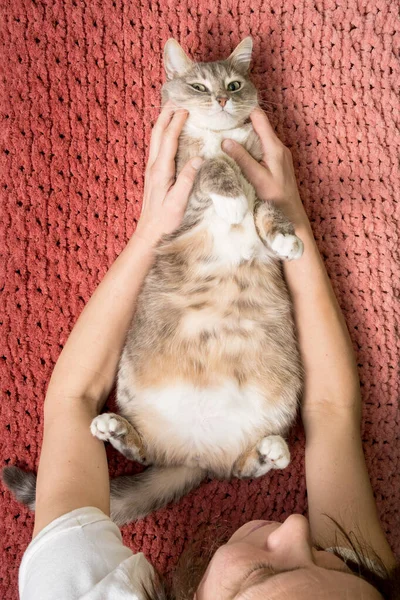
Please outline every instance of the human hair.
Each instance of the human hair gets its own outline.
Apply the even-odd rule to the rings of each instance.
[[[205,534],[203,529],[196,540],[188,545],[183,552],[171,577],[165,577],[157,573],[152,583],[143,589],[143,597],[147,600],[192,600],[211,559],[219,546],[226,542],[229,536],[226,530],[219,528]],[[400,600],[400,564],[389,570],[374,549],[353,532],[346,532],[342,526],[333,519],[330,520],[335,524],[337,533],[335,544],[331,549],[332,553],[342,560],[344,559],[342,550],[343,542],[351,549],[353,558],[344,561],[354,575],[364,580],[374,587],[381,595],[384,600]],[[320,544],[313,544],[317,550],[326,550]]]

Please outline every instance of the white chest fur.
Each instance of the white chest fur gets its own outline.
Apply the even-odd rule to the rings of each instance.
[[[224,139],[229,138],[234,140],[242,144],[246,142],[252,130],[252,124],[247,124],[241,127],[222,131],[214,131],[206,129],[202,129],[189,122],[185,125],[184,132],[191,137],[202,140],[203,145],[202,152],[203,158],[214,158],[220,155],[226,155],[221,148],[221,144]]]
[[[255,198],[254,190],[246,179],[242,176],[241,185],[249,206],[249,210],[238,228],[233,227],[222,218],[219,218],[214,209],[210,208],[205,214],[203,223],[207,230],[212,233],[214,240],[214,253],[219,260],[210,265],[204,264],[198,267],[204,272],[213,271],[224,265],[229,266],[237,266],[241,261],[256,258],[267,261],[268,255],[255,229],[253,214],[253,209]],[[201,153],[204,158],[208,159],[217,158],[222,155],[227,159],[227,154],[223,152],[221,145],[222,141],[228,138],[244,144],[252,132],[252,125],[248,124],[237,128],[220,131],[216,131],[200,128],[194,125],[189,121],[185,126],[185,133],[191,137],[201,140],[203,145]]]
[[[198,266],[199,275],[204,275],[211,274],[223,267],[237,267],[242,261],[246,261],[257,258],[263,261],[269,260],[269,256],[265,247],[259,237],[256,230],[252,213],[248,212],[239,227],[232,227],[217,216],[211,207],[204,217],[203,225],[213,236],[213,242],[214,260],[209,263],[199,263]]]

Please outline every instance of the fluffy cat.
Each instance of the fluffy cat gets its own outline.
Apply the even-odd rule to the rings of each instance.
[[[140,475],[118,477],[111,482],[111,518],[120,525],[139,518],[181,496],[200,483],[207,475],[221,478],[262,476],[273,468],[285,468],[290,461],[289,450],[283,437],[295,418],[302,381],[302,373],[288,292],[282,276],[281,259],[295,259],[301,256],[303,247],[288,219],[271,204],[259,201],[238,167],[221,149],[222,140],[229,137],[238,141],[258,160],[262,159],[260,142],[249,121],[250,112],[258,105],[257,92],[248,76],[252,47],[252,38],[245,38],[226,60],[207,63],[193,63],[175,40],[171,39],[165,45],[164,60],[167,80],[163,87],[163,102],[169,99],[190,112],[180,139],[176,161],[178,173],[190,158],[199,155],[206,159],[198,173],[182,224],[173,234],[164,237],[157,247],[155,260],[142,288],[120,361],[117,382],[117,403],[121,414],[106,413],[94,418],[91,427],[92,435],[110,443],[128,458],[151,466]],[[9,470],[7,483],[26,504],[29,493],[16,470]],[[27,484],[34,493],[34,482],[30,479]]]

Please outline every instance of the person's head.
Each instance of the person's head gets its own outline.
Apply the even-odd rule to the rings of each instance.
[[[292,515],[282,523],[263,521],[252,521],[239,528],[228,541],[217,549],[210,560],[198,568],[198,558],[190,554],[178,570],[178,577],[174,577],[171,585],[148,594],[149,599],[166,600],[315,600],[319,599],[368,600],[396,599],[396,584],[393,580],[394,575],[386,572],[379,558],[375,557],[377,571],[371,570],[370,565],[360,548],[355,546],[349,537],[343,534],[357,554],[357,562],[345,563],[337,554],[313,547],[308,520],[300,515]]]
[[[248,37],[242,41],[226,60],[204,63],[191,61],[178,43],[173,38],[167,41],[164,51],[164,63],[167,79],[162,91],[164,103],[169,98],[175,105],[189,111],[188,123],[192,122],[198,127],[213,130],[225,130],[240,126],[248,119],[253,109],[258,105],[256,89],[249,79],[248,72],[250,64],[252,51],[252,40]]]
[[[355,576],[342,560],[330,552],[313,549],[307,518],[300,515],[292,515],[283,523],[256,521],[248,523],[242,527],[222,546],[215,553],[197,590],[196,600],[210,600],[215,597],[221,600],[263,600],[267,599],[320,600],[322,590],[324,599],[348,599],[379,600],[382,596],[368,583]]]

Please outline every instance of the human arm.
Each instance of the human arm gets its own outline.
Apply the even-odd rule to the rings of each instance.
[[[274,202],[293,222],[296,233],[305,244],[302,258],[284,264],[284,273],[293,302],[295,319],[305,373],[305,383],[301,410],[306,436],[306,478],[311,530],[314,538],[322,541],[327,546],[335,545],[337,530],[327,515],[338,521],[346,531],[357,531],[374,548],[388,566],[393,565],[394,558],[381,528],[363,454],[360,431],[361,401],[358,376],[350,337],[316,244],[298,192],[290,153],[276,136],[264,113],[257,108],[251,117],[254,128],[260,137],[263,148],[263,159],[259,164],[238,144],[233,142],[230,149],[223,143],[222,148],[237,161],[245,175],[253,185],[260,199]]]
[[[344,544],[336,538],[337,530],[331,518],[339,523],[346,532],[353,532],[371,546],[389,568],[395,565],[394,558],[381,527],[364,457],[361,436],[361,399],[358,376],[349,334],[309,226],[297,228],[296,232],[303,241],[305,250],[303,255],[298,261],[285,264],[285,274],[293,301],[297,328],[306,375],[302,411],[302,416],[306,437],[305,468],[311,532],[326,547]]]
[[[132,317],[134,304],[142,282],[152,262],[152,249],[138,237],[133,236],[106,275],[81,314],[67,341],[54,369],[47,392],[44,407],[44,432],[37,480],[34,536],[55,518],[76,508],[93,505],[109,515],[109,476],[104,444],[90,434],[90,424],[101,408],[112,386],[112,381],[118,358],[118,351],[123,342],[124,333]],[[107,345],[109,358],[107,362]]]
[[[180,133],[187,114],[168,105],[163,110],[153,130],[146,173],[143,209],[136,231],[99,285],[77,321],[55,366],[47,391],[44,406],[44,434],[37,481],[36,496],[35,535],[55,518],[74,509],[86,506],[96,507],[109,514],[109,479],[104,444],[90,434],[90,423],[101,409],[112,387],[126,334],[134,312],[135,302],[145,277],[153,263],[154,247],[162,235],[171,232],[180,225],[196,172],[196,158],[183,168],[174,186],[175,166],[174,160]]]

